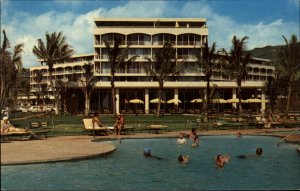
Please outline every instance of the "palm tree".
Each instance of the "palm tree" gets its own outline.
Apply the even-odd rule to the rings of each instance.
[[[216,47],[216,43],[213,43],[211,50],[208,46],[208,44],[206,41],[204,48],[202,48],[202,51],[197,51],[197,49],[195,49],[195,50],[196,61],[198,68],[202,68],[202,72],[204,73],[206,82],[207,82],[206,89],[207,96],[206,99],[206,107],[207,119],[209,120],[210,100],[211,96],[210,87],[210,82],[212,74],[213,69],[215,64],[216,64],[217,60]]]
[[[2,110],[5,106],[4,104],[6,103],[9,97],[9,92],[16,82],[17,76],[18,71],[21,71],[22,67],[22,59],[21,54],[23,51],[24,44],[17,44],[14,48],[14,50],[12,54],[8,49],[10,48],[10,44],[5,32],[5,30],[3,30],[3,39],[2,45],[0,48],[0,73],[1,77],[0,84],[0,110]]]
[[[239,110],[238,109],[239,113],[237,114],[242,114],[242,106],[241,102],[242,96],[242,81],[246,81],[245,80],[247,76],[247,67],[251,58],[251,53],[247,52],[246,48],[246,44],[248,39],[247,35],[241,39],[237,39],[235,35],[232,40],[232,47],[230,51],[229,56],[226,51],[224,51],[225,55],[226,60],[227,58],[228,64],[225,72],[231,79],[235,79],[235,80],[237,84],[237,96],[239,100],[238,106]]]
[[[24,94],[25,94],[27,99],[27,103],[29,103],[30,99],[30,85],[27,81],[23,80],[25,81],[21,81],[22,90]],[[28,113],[28,109],[29,109],[27,106],[27,111]]]
[[[112,48],[109,42],[107,40],[103,40],[105,44],[107,53],[108,55],[108,60],[110,64],[110,77],[112,93],[112,98],[113,114],[116,114],[116,106],[115,87],[115,74],[119,69],[124,68],[128,65],[132,63],[138,56],[134,56],[130,58],[126,61],[126,60],[128,57],[128,50],[129,46],[128,44],[127,48],[121,48],[120,45],[121,45],[123,41],[121,37],[117,35],[114,41],[114,45]]]
[[[53,76],[52,74],[54,70],[53,71],[53,66],[55,63],[68,60],[73,54],[73,50],[70,45],[66,42],[66,37],[62,35],[64,34],[61,32],[57,33],[55,32],[51,34],[50,35],[47,31],[46,35],[46,40],[44,43],[41,38],[37,40],[38,44],[36,44],[38,45],[33,47],[33,54],[39,59],[46,63],[46,64],[49,68],[50,87],[55,97],[55,105],[54,103],[56,115],[58,111],[59,99],[58,91],[56,88],[54,84],[55,78],[53,81]]]
[[[93,75],[93,65],[90,63],[83,65],[84,71],[84,80],[81,80],[82,85],[82,89],[85,96],[85,114],[87,117],[90,111],[90,97],[96,83],[97,82]]]
[[[284,35],[283,37],[286,44],[278,50],[277,54],[277,58],[276,62],[277,68],[283,75],[287,76],[288,80],[287,91],[287,100],[285,112],[286,118],[288,115],[289,109],[293,83],[297,80],[297,74],[299,78],[300,62],[300,46],[296,43],[298,43],[297,37],[294,33],[289,41],[288,41]]]
[[[183,63],[176,63],[175,49],[173,48],[171,44],[167,43],[165,43],[162,49],[160,49],[155,53],[153,62],[151,58],[146,57],[147,61],[148,60],[149,64],[146,64],[143,66],[146,73],[157,80],[159,85],[157,111],[156,116],[159,117],[160,115],[161,100],[162,96],[163,87],[167,77],[171,75],[176,76],[178,76],[184,72]]]
[[[280,84],[279,74],[275,75],[277,76],[269,76],[268,75],[267,80],[265,85],[266,93],[269,97],[270,102],[271,112],[274,113],[274,111],[278,96],[279,96],[281,87]]]

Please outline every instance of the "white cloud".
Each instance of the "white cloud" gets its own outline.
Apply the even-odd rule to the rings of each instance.
[[[288,3],[292,6],[294,6],[298,8],[299,10],[300,4],[300,0],[288,0]]]
[[[202,17],[207,18],[207,23],[209,30],[209,44],[212,44],[213,42],[217,42],[217,48],[219,49],[224,48],[228,50],[231,46],[231,40],[235,34],[238,38],[242,38],[244,36],[248,36],[249,38],[247,46],[248,49],[252,49],[256,47],[263,47],[269,45],[276,45],[283,44],[282,35],[289,37],[292,33],[298,34],[299,22],[284,22],[281,18],[269,23],[265,23],[261,22],[254,24],[241,24],[237,23],[234,19],[228,16],[220,15],[209,7],[209,6],[202,1],[198,2],[191,1],[186,3],[183,7],[181,11],[181,16],[192,17]]]
[[[92,31],[94,26],[94,18],[101,17],[166,17],[166,15],[174,15],[177,17],[198,17],[207,18],[207,24],[209,28],[209,43],[217,42],[218,49],[225,48],[230,48],[233,35],[238,37],[249,36],[248,48],[251,49],[257,47],[282,44],[282,34],[288,37],[293,33],[297,33],[299,24],[294,22],[287,23],[280,19],[267,23],[260,22],[255,24],[238,24],[233,18],[216,13],[213,9],[202,1],[188,1],[178,10],[173,7],[172,1],[130,1],[122,6],[117,6],[109,9],[101,7],[83,14],[77,14],[71,11],[64,12],[49,11],[34,17],[31,13],[18,12],[9,18],[9,22],[1,26],[7,33],[12,45],[19,43],[25,43],[24,62],[24,67],[28,67],[38,65],[36,57],[32,53],[32,49],[38,38],[44,39],[47,31],[50,33],[55,31],[57,32],[62,31],[70,44],[78,54],[85,53],[93,53],[93,35]],[[63,3],[59,1],[57,3]]]

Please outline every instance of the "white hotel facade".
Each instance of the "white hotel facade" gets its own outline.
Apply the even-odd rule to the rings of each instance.
[[[83,76],[84,71],[82,66],[90,61],[94,66],[94,76],[98,81],[93,92],[91,99],[91,109],[100,111],[100,113],[112,111],[110,77],[110,65],[105,45],[103,40],[105,39],[113,45],[114,40],[117,36],[121,36],[123,40],[121,47],[127,47],[129,44],[129,58],[136,55],[140,56],[134,62],[116,73],[115,85],[116,91],[116,108],[117,112],[125,113],[133,106],[127,101],[135,98],[143,100],[144,104],[138,105],[138,108],[147,114],[152,112],[156,105],[149,102],[157,97],[158,87],[158,82],[147,76],[143,69],[143,65],[148,63],[145,57],[153,58],[156,51],[163,47],[165,42],[171,43],[176,50],[176,57],[178,62],[185,60],[186,69],[185,74],[177,78],[169,77],[164,85],[163,99],[167,100],[175,98],[182,100],[178,107],[187,113],[191,109],[196,106],[189,101],[200,97],[201,92],[205,93],[206,83],[204,79],[204,74],[199,70],[195,70],[195,66],[194,48],[199,49],[204,46],[208,39],[208,31],[205,18],[107,18],[98,18],[93,21],[95,21],[95,27],[93,32],[94,40],[94,51],[92,54],[74,55],[70,61],[63,63],[58,63],[54,65],[54,70],[53,75],[57,79],[61,79],[66,82],[66,87],[68,95],[67,104],[68,108],[76,108],[76,112],[84,110],[84,96],[81,89],[80,80]],[[269,60],[256,58],[253,58],[248,67],[248,76],[245,82],[242,83],[243,95],[243,99],[256,98],[265,99],[264,88],[267,76],[274,75],[275,71],[275,67],[269,64]],[[222,66],[217,66],[213,72],[211,86],[216,86],[216,97],[226,99],[236,98],[236,90],[237,86],[235,81],[227,79],[223,76]],[[49,79],[48,66],[30,67],[30,82],[33,93],[37,87],[37,83],[36,78],[38,69],[43,73],[43,82],[49,83]],[[163,109],[166,113],[173,106],[169,104],[163,104]],[[227,108],[236,107],[236,104],[225,104],[222,108]],[[260,105],[263,110],[266,108],[265,101]]]

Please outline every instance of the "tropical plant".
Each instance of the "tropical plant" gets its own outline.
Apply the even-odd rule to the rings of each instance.
[[[21,81],[21,83],[23,94],[25,94],[25,95],[27,99],[27,105],[30,101],[30,85],[27,81],[23,80],[25,81]],[[28,106],[27,108],[27,113],[28,111]]]
[[[163,47],[163,48],[157,50],[154,55],[154,61],[150,58],[146,57],[147,61],[148,60],[149,64],[147,64],[143,65],[146,74],[152,77],[157,80],[159,85],[158,98],[157,111],[156,116],[158,117],[160,116],[160,112],[162,93],[164,86],[164,84],[168,76],[178,76],[184,73],[184,69],[183,64],[185,62],[179,63],[177,63],[175,52],[175,50],[170,43],[165,43]]]
[[[267,79],[265,86],[266,93],[269,97],[270,103],[271,112],[274,113],[275,107],[277,103],[278,96],[280,95],[280,88],[281,90],[279,75],[278,73],[276,76],[268,76]]]
[[[276,62],[277,69],[284,75],[288,78],[287,83],[288,81],[287,88],[287,100],[285,112],[286,117],[288,116],[288,112],[289,112],[292,89],[293,83],[297,80],[297,76],[299,79],[300,65],[300,47],[297,43],[298,41],[297,37],[294,33],[289,41],[288,41],[285,36],[283,36],[284,42],[285,40],[285,45],[280,48],[277,53]]]
[[[47,32],[45,36],[47,41],[43,42],[42,39],[37,39],[38,45],[33,47],[33,53],[37,58],[42,60],[42,64],[44,61],[48,67],[51,91],[52,91],[55,98],[55,105],[54,103],[56,115],[58,113],[59,97],[59,91],[55,86],[55,79],[53,79],[53,75],[52,75],[54,70],[53,67],[55,63],[64,61],[68,60],[72,56],[74,51],[73,50],[70,45],[66,42],[66,37],[62,35],[64,34],[61,32],[57,33],[55,32],[51,34]]]
[[[111,47],[110,42],[106,40],[103,40],[105,44],[106,48],[107,49],[105,49],[108,55],[108,61],[110,65],[110,81],[112,92],[112,104],[113,114],[116,114],[116,106],[115,87],[115,74],[118,70],[126,67],[126,65],[132,64],[132,62],[139,56],[134,56],[128,59],[128,53],[129,45],[125,48],[121,48],[120,45],[121,45],[123,41],[121,37],[122,36],[116,36],[113,47]]]
[[[22,59],[21,55],[23,51],[24,44],[17,44],[14,48],[13,53],[9,52],[10,45],[9,41],[6,35],[5,30],[3,30],[3,38],[1,38],[1,40],[3,39],[2,45],[0,48],[0,73],[1,77],[0,84],[0,110],[4,109],[6,103],[9,97],[9,95],[11,88],[14,87],[15,82],[16,84],[18,70],[19,71],[21,71],[22,67]]]
[[[195,53],[197,68],[202,68],[201,72],[202,71],[204,73],[205,79],[207,83],[206,87],[206,91],[205,108],[207,115],[207,119],[209,120],[210,103],[211,97],[213,94],[211,96],[210,87],[210,83],[214,67],[217,63],[217,58],[216,47],[216,43],[213,43],[212,47],[210,48],[208,47],[208,43],[206,42],[204,47],[203,48],[199,50],[195,49]]]
[[[242,81],[246,81],[245,80],[247,76],[247,67],[250,62],[251,57],[251,53],[249,53],[246,49],[246,44],[248,39],[247,35],[241,39],[237,39],[235,35],[232,40],[232,47],[229,53],[229,54],[225,51],[224,50],[225,57],[228,61],[226,67],[225,75],[226,75],[230,78],[235,80],[237,85],[237,96],[239,100],[238,107],[238,114],[242,114],[242,106],[241,102],[242,96]]]
[[[90,63],[83,65],[84,73],[84,78],[85,79],[81,80],[82,85],[82,89],[85,96],[85,116],[89,116],[88,115],[90,112],[90,97],[94,88],[95,84],[97,83],[96,79],[93,75],[93,65]]]

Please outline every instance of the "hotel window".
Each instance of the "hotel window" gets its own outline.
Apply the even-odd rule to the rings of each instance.
[[[104,63],[101,63],[101,67],[102,65],[101,69],[101,73],[105,74],[109,74],[110,72],[110,64],[106,62],[102,62]]]
[[[107,33],[109,34],[104,34],[102,37],[102,45],[105,45],[104,40],[106,40],[112,47],[114,44],[114,42],[116,38],[121,38],[122,40],[121,46],[122,45],[126,44],[125,43],[125,35],[124,35],[117,33]]]

